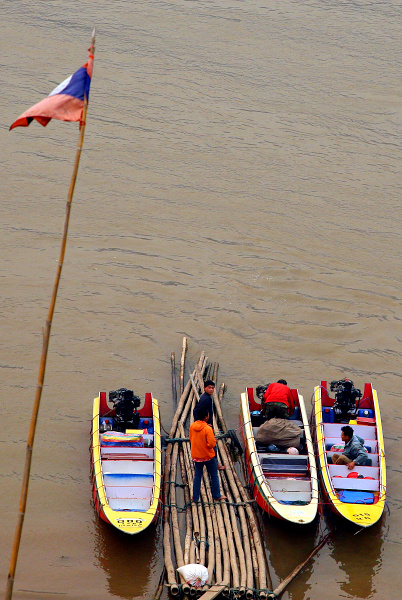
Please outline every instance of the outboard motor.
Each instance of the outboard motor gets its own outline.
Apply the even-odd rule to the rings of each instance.
[[[266,385],[261,385],[256,387],[256,394],[259,399],[260,399],[261,403],[263,403],[265,393],[268,388],[270,384],[264,384]]]
[[[335,414],[335,420],[338,422],[348,422],[351,417],[355,417],[357,412],[356,399],[362,397],[362,393],[361,390],[355,388],[353,381],[345,378],[345,379],[337,381],[332,381],[330,384],[331,391],[335,391],[335,403],[333,407]]]
[[[141,402],[140,398],[133,393],[133,391],[125,388],[121,388],[117,390],[109,392],[109,401],[113,403],[115,412],[114,423],[114,429],[117,431],[125,432],[126,429],[138,429],[140,418],[140,416],[136,409],[140,406]]]

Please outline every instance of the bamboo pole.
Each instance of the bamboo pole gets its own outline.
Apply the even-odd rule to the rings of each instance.
[[[168,584],[170,587],[171,594],[175,596],[179,594],[179,588],[176,581],[176,574],[173,563],[170,541],[171,528],[170,521],[170,478],[171,468],[170,468],[172,448],[172,444],[169,444],[166,450],[165,456],[164,479],[164,501],[163,524],[163,537],[164,559]],[[172,438],[172,433],[170,435]]]
[[[187,338],[183,336],[182,349],[180,364],[180,392],[182,395],[184,388],[184,380],[185,360],[187,348]]]
[[[164,519],[163,542],[167,579],[172,595],[178,595],[180,590],[176,580],[176,572],[173,565],[172,551],[170,542],[171,530],[170,516],[172,516],[173,536],[177,562],[180,567],[183,563],[184,559],[180,544],[177,514],[177,510],[175,506],[171,510],[171,505],[175,505],[176,497],[172,475],[176,476],[177,452],[174,448],[173,442],[168,445],[165,455],[164,484]],[[173,439],[175,435],[179,432],[181,422],[186,419],[190,405],[187,401],[189,396],[192,396],[191,381],[189,381],[182,393],[173,420],[169,436]],[[202,352],[197,367],[203,369],[205,364],[205,356]],[[183,593],[188,594],[190,590],[190,586],[184,582],[183,578],[180,576],[183,583]],[[190,556],[192,553],[192,546],[190,546]]]
[[[259,576],[258,586],[261,591],[260,598],[263,599],[267,596],[265,591],[268,578],[272,589],[272,584],[266,566],[265,554],[263,548],[260,532],[256,520],[256,515],[249,502],[249,498],[235,470],[232,465],[229,455],[228,447],[219,440],[218,445],[221,451],[221,455],[223,462],[231,467],[229,471],[227,469],[227,475],[233,474],[234,482],[234,488],[240,492],[241,499],[245,504],[245,508],[250,525],[251,533],[251,544],[254,544],[257,557],[258,567],[258,578]],[[226,425],[223,420],[223,430],[227,432]],[[249,566],[246,571],[249,575]],[[247,552],[245,557],[249,558]],[[241,514],[240,509],[238,514]],[[217,405],[220,407],[218,401]]]
[[[219,440],[217,445],[220,452],[221,459],[226,468],[225,472],[236,503],[239,505],[237,506],[243,541],[244,552],[246,563],[246,581],[242,583],[248,588],[253,588],[253,568],[251,554],[251,544],[244,506],[241,505],[242,501],[237,481],[235,479],[234,474],[235,472],[231,465],[226,446],[221,440]]]
[[[218,394],[218,398],[219,402],[221,402],[223,398],[224,393],[226,388],[225,383],[222,383],[220,386]]]
[[[80,131],[74,166],[69,188],[66,206],[66,212],[58,265],[47,318],[43,332],[43,340],[36,393],[34,401],[30,425],[27,442],[25,464],[20,497],[19,511],[12,550],[6,590],[5,600],[11,600],[12,596],[17,561],[26,509],[34,440],[42,392],[44,384],[47,359],[52,323],[60,280],[63,266],[67,242],[70,215],[72,202],[78,171],[84,137],[88,104],[88,99],[85,95],[84,100],[82,118],[80,125]],[[92,33],[90,50],[94,56],[95,50],[95,28]]]
[[[261,600],[266,599],[266,581],[268,577],[262,543],[251,502],[238,477],[231,460],[227,444],[218,438],[217,449],[221,461],[226,467],[226,471],[220,471],[221,488],[229,498],[230,504],[213,502],[209,478],[204,472],[201,487],[200,502],[191,504],[192,523],[186,530],[185,550],[183,554],[183,561],[189,557],[190,562],[199,562],[207,566],[209,576],[208,581],[209,585],[214,584],[214,571],[216,583],[221,584],[220,588],[223,598],[233,594],[237,597],[245,594],[249,598],[253,597],[255,588],[259,587]],[[181,466],[183,483],[185,488],[185,499],[192,492],[193,470],[189,442],[185,440],[184,425],[189,413],[199,396],[199,389],[203,390],[204,376],[209,378],[217,375],[219,364],[208,365],[204,354],[204,359],[196,365],[186,386],[188,394],[183,394],[180,402],[181,408],[176,413],[171,435],[183,439],[178,459],[185,461]],[[220,399],[223,395],[224,386],[220,386],[219,397],[215,392],[214,429],[215,436],[219,433],[218,423],[227,432],[220,405]],[[189,596],[195,596],[199,591],[191,587]],[[189,421],[193,420],[192,410]],[[236,506],[231,506],[233,498]],[[184,474],[183,464],[186,470]]]
[[[184,563],[189,565],[190,561],[189,560],[192,537],[191,533],[193,526],[191,508],[191,503],[187,472],[185,458],[185,452],[183,448],[182,448],[179,454],[179,458],[181,470],[181,474],[182,482],[184,486],[183,490],[186,508],[186,529],[184,549]]]
[[[268,600],[273,600],[278,597],[278,595],[282,593],[287,586],[297,575],[304,567],[317,552],[322,548],[332,534],[331,530],[313,550],[304,561],[297,566],[281,583],[275,590],[268,595]]]
[[[175,354],[173,351],[171,354],[171,358],[172,378],[172,389],[173,405],[177,407],[177,393],[176,382],[176,378],[175,369],[176,371],[175,362]]]

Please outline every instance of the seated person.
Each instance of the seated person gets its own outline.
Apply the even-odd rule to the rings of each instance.
[[[285,451],[289,448],[296,448],[297,450],[301,450],[301,445],[300,438],[303,432],[303,430],[295,423],[286,419],[274,417],[265,421],[259,428],[255,439],[257,444],[266,445],[274,444],[280,449]]]
[[[348,469],[351,470],[356,466],[363,466],[367,464],[368,460],[367,450],[364,446],[364,439],[356,435],[352,427],[348,425],[341,428],[341,438],[345,445],[342,454],[333,453],[332,458],[332,464],[347,465]]]
[[[291,391],[287,384],[286,380],[282,379],[275,383],[271,383],[268,387],[264,395],[264,404],[262,410],[264,415],[268,419],[275,417],[286,419],[293,413],[295,408],[294,401]]]

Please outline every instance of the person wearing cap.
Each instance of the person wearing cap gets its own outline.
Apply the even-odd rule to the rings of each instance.
[[[290,389],[287,385],[287,380],[281,379],[275,383],[271,383],[268,387],[264,395],[264,399],[263,414],[268,420],[274,417],[284,419],[288,419],[289,417],[294,411],[295,406],[293,397]]]
[[[197,414],[198,418],[190,425],[189,435],[191,447],[191,455],[194,462],[194,466],[195,470],[194,475],[192,501],[198,502],[200,494],[202,476],[204,466],[206,467],[211,479],[211,488],[213,499],[217,501],[226,499],[226,496],[221,496],[217,459],[215,451],[216,441],[212,428],[208,423],[209,415],[207,408],[200,408]]]

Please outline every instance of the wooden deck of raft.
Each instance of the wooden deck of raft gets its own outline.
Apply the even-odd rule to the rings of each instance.
[[[266,599],[272,586],[268,573],[264,547],[252,499],[240,480],[235,468],[226,439],[218,439],[217,446],[218,462],[227,468],[219,472],[222,493],[229,499],[213,502],[208,475],[204,469],[200,501],[196,504],[191,501],[194,470],[188,438],[188,427],[193,419],[193,408],[203,390],[203,381],[208,378],[216,382],[218,365],[209,365],[203,353],[186,386],[181,385],[181,395],[167,442],[163,489],[164,493],[163,542],[167,582],[171,595],[176,597],[199,596],[205,600],[220,597]],[[201,589],[192,588],[180,577],[176,569],[182,565],[198,563],[207,567],[209,575],[208,583]],[[214,392],[214,431],[216,436],[227,432],[220,406],[223,387],[218,394]]]

